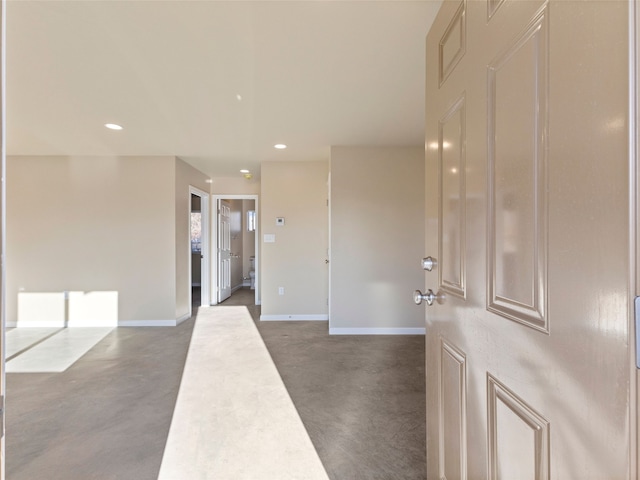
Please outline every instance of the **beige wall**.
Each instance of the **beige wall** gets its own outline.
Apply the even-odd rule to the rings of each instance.
[[[417,329],[424,328],[424,308],[413,305],[411,293],[424,285],[424,274],[419,265],[424,253],[424,148],[368,148],[332,147],[331,152],[331,309],[330,329],[333,333],[419,333]]]
[[[249,180],[245,179],[239,173],[237,177],[214,177],[212,180],[212,194],[221,195],[227,194],[232,195],[256,195],[260,194],[261,184],[260,180],[255,177]]]
[[[327,293],[328,269],[325,263],[327,249],[328,231],[327,184],[328,162],[264,162],[262,166],[261,205],[260,209],[261,275],[262,319],[327,319]],[[275,234],[276,243],[264,243],[264,235]],[[285,226],[276,226],[276,217],[285,217]],[[284,287],[285,295],[278,295],[278,287]]]
[[[174,157],[9,157],[7,161],[7,320],[9,326],[18,320],[18,293],[23,301],[22,320],[46,321],[60,312],[49,312],[52,316],[38,316],[47,294],[61,299],[64,291],[85,292],[84,299],[117,299],[117,321],[175,320],[175,280],[176,276],[175,235]],[[85,310],[91,310],[91,305],[85,305]]]
[[[183,319],[191,313],[190,293],[191,289],[190,264],[191,258],[190,235],[190,217],[191,195],[189,189],[190,185],[208,194],[210,190],[210,184],[206,182],[209,177],[185,162],[176,158],[175,163],[175,273],[175,318]],[[156,189],[154,184],[154,194]]]

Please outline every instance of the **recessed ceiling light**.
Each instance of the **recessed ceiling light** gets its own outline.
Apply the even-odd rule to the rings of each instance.
[[[274,145],[274,148],[279,149],[286,149],[287,147],[287,145],[283,144],[278,144]]]
[[[239,94],[237,94],[236,97],[238,101],[242,101],[242,96]]]
[[[104,125],[107,128],[113,130],[122,130],[123,128],[123,127],[117,124],[108,123]]]
[[[250,171],[246,169],[242,169],[241,168],[240,173],[249,173]]]

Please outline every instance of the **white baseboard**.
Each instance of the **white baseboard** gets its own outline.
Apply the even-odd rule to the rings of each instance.
[[[159,327],[176,326],[192,317],[188,314],[187,314],[175,320],[119,320],[117,325],[99,325],[95,324],[91,325],[73,324],[66,325],[70,328],[77,327],[87,328],[96,327],[102,328],[109,327]],[[10,328],[64,328],[65,325],[54,322],[49,322],[44,321],[40,322],[7,322],[5,327]]]
[[[9,328],[63,328],[67,327],[74,328],[113,328],[119,326],[114,323],[94,323],[68,322],[65,326],[65,322],[37,321],[30,321],[28,322],[7,322],[5,326]]]
[[[158,327],[177,326],[177,321],[175,320],[119,320],[118,323],[118,327]]]
[[[425,328],[331,328],[330,326],[329,331],[330,335],[425,335]]]
[[[244,285],[242,284],[240,284],[234,287],[232,287],[231,292],[232,293],[236,292],[237,290],[242,289]]]
[[[261,315],[260,318],[261,321],[328,321],[328,314],[319,314],[317,315]]]

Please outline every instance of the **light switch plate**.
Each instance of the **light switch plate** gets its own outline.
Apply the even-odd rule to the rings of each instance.
[[[275,234],[264,234],[264,243],[275,243]]]

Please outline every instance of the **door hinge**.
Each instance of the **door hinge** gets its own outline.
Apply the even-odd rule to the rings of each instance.
[[[640,297],[636,297],[634,302],[635,318],[635,338],[636,360],[636,367],[640,369]]]
[[[1,396],[0,397],[0,438],[3,438],[5,434],[4,430],[5,418],[5,396],[3,395]]]

